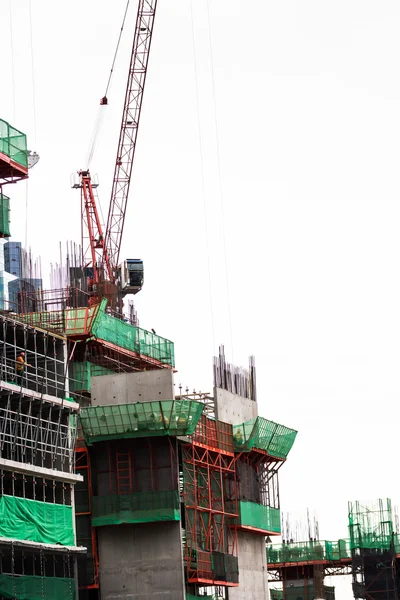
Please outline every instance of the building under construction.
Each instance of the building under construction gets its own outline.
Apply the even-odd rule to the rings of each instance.
[[[267,549],[268,574],[271,587],[271,600],[311,600],[319,598],[333,599],[333,588],[324,585],[324,577],[346,575],[352,578],[353,595],[355,599],[376,600],[398,600],[400,593],[400,535],[398,527],[398,520],[392,509],[391,500],[379,501],[374,505],[362,505],[359,501],[349,503],[348,537],[333,542],[314,539],[298,542],[287,540],[283,543],[269,545]],[[280,582],[279,589],[276,582]]]
[[[295,441],[296,431],[259,416],[256,393],[256,373],[253,358],[247,371],[226,363],[222,347],[214,362],[214,393],[174,395],[174,343],[135,325],[110,310],[107,298],[94,302],[89,290],[69,288],[58,290],[21,290],[14,307],[10,302],[2,311],[0,325],[1,366],[0,447],[1,492],[0,548],[0,598],[58,600],[63,597],[89,599],[133,598],[148,599],[154,595],[175,600],[191,599],[200,596],[215,599],[267,598],[265,538],[280,533],[280,507],[278,473]],[[8,182],[27,177],[26,137],[5,123],[1,139],[0,168],[2,191]],[[3,236],[9,235],[9,211],[3,211]],[[18,133],[20,157],[14,153],[13,140]]]

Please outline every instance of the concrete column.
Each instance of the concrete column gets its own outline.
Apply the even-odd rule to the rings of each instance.
[[[238,531],[238,540],[239,554],[238,558],[239,576],[239,588],[229,588],[229,600],[268,600],[268,592],[265,539],[263,536],[248,532]]]
[[[101,595],[102,600],[136,599],[145,600],[185,600],[181,530],[180,522],[154,522],[156,523],[100,527],[98,529],[98,538],[100,565],[99,571]]]

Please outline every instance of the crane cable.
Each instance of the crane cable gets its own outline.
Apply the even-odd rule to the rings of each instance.
[[[29,18],[30,40],[31,66],[32,92],[33,125],[34,137],[34,146],[36,146],[37,140],[37,130],[36,107],[34,65],[33,37],[32,12],[32,5],[31,0],[29,0]],[[25,249],[28,245],[28,210],[29,188],[29,177],[26,181],[26,188],[25,211],[26,211],[25,218]]]
[[[234,355],[233,336],[231,312],[229,279],[225,227],[224,202],[222,183],[220,151],[219,132],[217,117],[217,110],[215,86],[214,61],[213,56],[213,49],[211,25],[210,5],[208,0],[207,1],[208,26],[209,32],[209,40],[211,64],[212,86],[214,110],[214,122],[216,139],[217,157],[217,161],[219,184],[220,207],[222,222],[222,232],[225,268],[226,288],[228,307],[228,313],[230,337],[232,361],[234,361]]]
[[[203,146],[203,142],[201,130],[200,107],[198,75],[196,57],[196,48],[194,27],[193,4],[193,0],[190,0],[190,7],[192,34],[192,43],[194,70],[196,89],[197,122],[198,130],[198,136],[200,160],[201,180],[201,191],[203,202],[204,223],[205,231],[205,240],[207,259],[210,307],[212,330],[212,337],[213,345],[212,350],[213,354],[216,352],[214,315],[211,274],[211,267],[209,243],[209,238],[206,201],[205,194],[205,180],[204,167]]]
[[[104,112],[103,107],[108,105],[107,95],[110,88],[120,44],[130,3],[130,0],[127,0],[121,27],[109,75],[105,93],[101,100],[93,131],[91,143],[89,148],[88,157],[86,162],[87,168],[89,168],[94,155],[102,125],[104,116]]]

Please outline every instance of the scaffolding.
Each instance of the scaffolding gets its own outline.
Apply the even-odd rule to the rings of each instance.
[[[249,452],[253,449],[260,450],[273,457],[282,459],[286,459],[293,445],[297,435],[297,431],[261,417],[257,417],[239,425],[234,425],[234,434],[235,450],[238,452]]]
[[[154,438],[126,440],[122,439],[98,443],[94,446],[92,452],[96,465],[96,480],[93,484],[94,494],[91,499],[92,511],[92,526],[97,527],[127,523],[147,523],[163,521],[180,521],[181,516],[178,483],[178,468],[176,439],[168,438]]]
[[[10,317],[0,316],[0,379],[3,387],[15,392],[16,388],[34,391],[37,397],[50,396],[63,399],[70,399],[66,363],[64,354],[66,342],[63,338],[49,332],[19,322]],[[23,352],[23,361],[22,368],[17,364]],[[4,386],[4,382],[10,386]]]
[[[278,471],[283,463],[255,450],[248,453],[240,454],[236,462],[236,468],[238,485],[239,515],[236,524],[237,529],[248,530],[264,535],[280,535],[281,529],[279,488]]]
[[[362,505],[358,501],[349,503],[349,524],[350,542],[352,557],[353,585],[353,593],[355,598],[364,598],[368,600],[398,600],[400,588],[399,579],[397,571],[396,556],[398,536],[394,523],[391,501],[379,499],[377,504],[370,506]]]
[[[189,435],[193,433],[201,416],[204,407],[200,402],[180,400],[145,402],[139,402],[132,404],[120,404],[104,406],[95,406],[82,408],[81,415],[81,422],[83,434],[87,444],[114,439],[144,437]]]
[[[182,444],[182,472],[183,482],[182,491],[185,510],[184,517],[185,540],[184,545],[187,582],[208,585],[238,586],[237,532],[229,526],[237,516],[237,500],[235,458],[234,454],[225,450],[199,443],[193,438],[193,444]],[[214,439],[210,438],[210,444],[215,444]]]

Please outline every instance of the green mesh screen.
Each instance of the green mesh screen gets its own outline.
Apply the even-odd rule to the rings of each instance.
[[[70,366],[70,390],[76,392],[91,392],[91,377],[111,374],[115,374],[115,372],[109,369],[94,364],[86,361],[71,363]]]
[[[51,544],[74,545],[74,537],[72,519],[72,507],[63,505],[49,503],[11,496],[3,495],[0,499],[0,537],[10,538]]]
[[[15,600],[75,600],[75,586],[74,579],[70,578],[44,577],[24,575],[18,576],[13,576],[4,574],[0,574],[0,596],[4,598]]]
[[[383,500],[379,499],[375,505],[366,506],[357,501],[353,503],[349,503],[349,528],[351,547],[353,549],[360,548],[369,549],[373,548],[384,549],[389,549],[392,543],[394,529],[391,502],[389,499]]]
[[[296,431],[268,420],[261,417],[257,417],[242,424],[233,427],[234,436],[235,450],[240,451],[250,451],[253,447],[264,450],[271,456],[286,459],[294,443],[298,431]]]
[[[239,501],[239,521],[241,525],[259,529],[275,533],[280,533],[281,529],[280,510],[271,507],[267,507],[257,503],[246,501]]]
[[[92,497],[92,526],[116,525],[127,523],[140,523],[164,521],[176,521],[180,520],[180,508],[179,493],[176,489],[172,491],[163,491],[136,493],[119,495],[101,496],[96,496]]]
[[[285,586],[285,590],[270,588],[270,596],[271,600],[315,600],[315,594],[314,585],[310,584],[305,586],[303,580],[298,587]],[[323,599],[328,600],[334,600],[335,596],[334,587],[328,586],[323,586]]]
[[[28,165],[27,156],[28,156],[26,135],[21,132],[10,125],[4,120],[0,119],[0,153],[3,153],[10,157],[11,159],[25,167]]]
[[[90,407],[82,408],[80,416],[82,429],[85,440],[88,444],[104,440],[141,437],[151,437],[165,435],[189,435],[193,433],[204,409],[204,404],[190,400],[173,400],[169,401],[159,401],[129,404]]]
[[[342,539],[335,542],[328,541],[306,542],[301,542],[289,544],[274,544],[267,546],[267,561],[269,565],[285,563],[291,563],[313,561],[319,560],[334,561],[351,558],[350,541]]]
[[[0,232],[4,237],[8,237],[11,235],[10,232],[10,199],[6,196],[0,193]]]
[[[174,366],[175,362],[174,357],[174,343],[157,335],[131,325],[106,313],[105,309],[108,301],[103,300],[95,317],[92,324],[91,331],[94,336],[105,341],[134,352],[148,356],[168,365]]]

